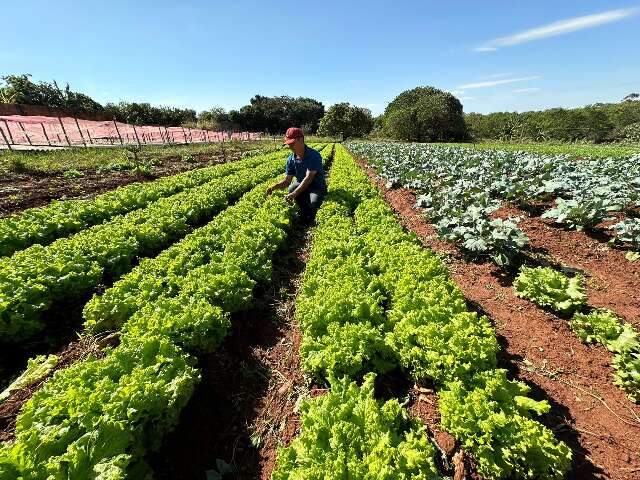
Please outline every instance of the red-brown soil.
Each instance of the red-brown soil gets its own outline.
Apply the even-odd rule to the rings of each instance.
[[[83,170],[84,176],[77,178],[65,178],[60,174],[48,175],[44,173],[34,174],[13,174],[3,175],[0,179],[0,218],[29,208],[44,206],[53,200],[77,198],[91,198],[101,193],[135,182],[144,182],[194,169],[216,164],[240,159],[241,155],[228,155],[226,159],[219,155],[205,154],[193,154],[194,162],[183,162],[179,156],[169,156],[161,159],[162,164],[152,167],[152,175],[148,177],[140,177],[127,170],[121,171],[100,172],[95,169]]]
[[[610,309],[640,329],[640,262],[630,262],[626,259],[624,250],[613,248],[607,243],[584,232],[566,230],[555,225],[553,221],[530,216],[525,212],[511,205],[505,205],[496,212],[496,216],[503,218],[518,216],[522,218],[518,225],[529,238],[532,248],[544,251],[556,261],[569,267],[581,270],[587,274],[586,283],[589,303],[591,306]]]
[[[500,366],[509,370],[511,376],[527,383],[532,389],[531,396],[536,399],[546,399],[551,405],[551,412],[540,419],[574,451],[574,463],[569,478],[581,479],[594,478],[609,478],[619,480],[640,479],[640,458],[638,450],[640,439],[640,407],[631,402],[612,382],[611,356],[603,347],[583,345],[569,328],[566,321],[537,307],[532,303],[516,297],[511,286],[512,278],[505,277],[492,263],[468,263],[454,246],[439,240],[432,225],[414,208],[415,195],[407,189],[387,190],[371,170],[365,169],[379,186],[386,200],[399,215],[402,225],[416,233],[425,246],[444,254],[454,280],[459,286],[472,308],[489,316],[495,325],[497,337],[503,348]]]
[[[216,460],[220,459],[234,467],[233,479],[270,479],[275,463],[277,448],[288,444],[299,432],[298,404],[302,398],[316,394],[307,388],[300,368],[299,349],[301,335],[294,318],[294,303],[307,255],[308,233],[301,231],[293,231],[287,249],[276,255],[273,280],[268,289],[257,296],[255,307],[250,311],[233,316],[233,332],[215,352],[205,357],[201,362],[202,380],[190,402],[183,412],[178,426],[163,443],[161,450],[149,457],[157,479],[203,479],[206,471],[216,468]]]

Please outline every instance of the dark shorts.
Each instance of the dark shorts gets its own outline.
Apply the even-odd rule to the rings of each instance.
[[[308,220],[314,218],[326,194],[324,191],[309,187],[306,190],[296,197],[295,201],[300,207],[303,217]],[[298,181],[293,181],[288,188],[289,193],[293,192],[300,184]]]

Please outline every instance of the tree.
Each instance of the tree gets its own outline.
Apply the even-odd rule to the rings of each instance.
[[[243,129],[255,131],[266,131],[273,134],[282,133],[292,126],[299,126],[309,133],[315,133],[324,114],[324,105],[319,101],[305,97],[294,98],[289,96],[269,97],[257,95],[251,99],[249,104],[242,107],[238,110],[229,111],[229,120],[238,125]]]
[[[1,77],[4,85],[0,84],[0,101],[3,103],[14,103],[30,105],[41,105],[56,108],[61,108],[80,113],[91,113],[102,112],[104,108],[100,104],[84,94],[72,91],[67,83],[64,89],[61,89],[55,80],[51,83],[45,82],[34,83],[31,79],[31,75],[27,74],[20,75],[9,75]]]
[[[461,141],[468,139],[468,130],[464,119],[462,103],[450,93],[442,91],[432,87],[418,87],[403,92],[394,99],[387,107],[384,114],[384,124],[386,133],[393,138],[407,141],[430,142]]]
[[[623,101],[629,101],[640,100],[640,94],[636,93],[631,93],[629,94],[623,98]]]
[[[347,102],[335,104],[329,108],[320,122],[318,133],[322,135],[333,136],[341,136],[343,141],[350,137],[361,137],[371,132],[373,125],[373,118],[370,111],[367,109],[351,105]]]

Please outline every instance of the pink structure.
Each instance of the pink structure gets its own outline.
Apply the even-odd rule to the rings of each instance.
[[[0,146],[22,145],[27,146],[73,146],[151,144],[198,143],[220,142],[232,140],[261,140],[262,133],[246,132],[221,132],[181,127],[139,126],[113,121],[97,121],[78,119],[71,117],[28,116],[14,115],[0,116]]]

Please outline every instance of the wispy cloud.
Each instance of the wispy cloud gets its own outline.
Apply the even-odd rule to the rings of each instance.
[[[501,78],[513,75],[512,73],[495,73],[497,74],[486,75],[479,78],[483,79],[490,79]]]
[[[542,78],[542,76],[530,76],[526,77],[512,78],[504,79],[487,81],[481,82],[471,83],[458,86],[457,89],[463,90],[470,89],[488,88],[500,85],[526,81],[534,80]]]
[[[529,93],[536,92],[540,90],[540,88],[536,87],[531,87],[529,88],[516,89],[512,91],[515,93]]]
[[[506,47],[528,42],[565,34],[614,22],[619,21],[637,14],[640,10],[639,8],[622,8],[595,14],[571,18],[559,21],[517,33],[512,35],[493,39],[478,47],[474,48],[474,51],[481,52],[488,52],[497,50],[502,47]]]

